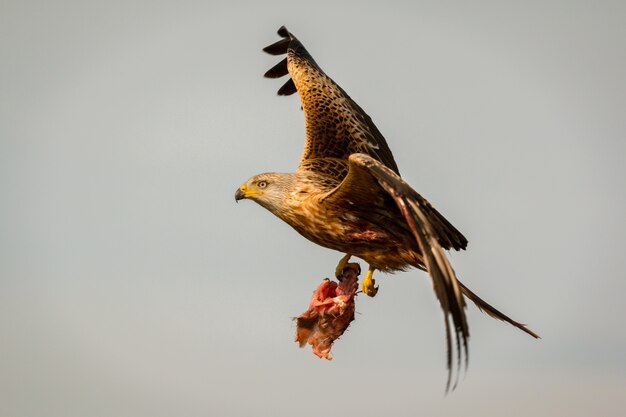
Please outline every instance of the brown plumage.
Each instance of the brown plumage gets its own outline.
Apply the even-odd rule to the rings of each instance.
[[[299,94],[304,114],[306,131],[305,146],[299,166],[295,173],[266,173],[252,177],[236,191],[236,199],[248,198],[254,200],[290,225],[306,238],[318,244],[365,260],[370,266],[369,276],[372,286],[364,291],[373,296],[376,292],[370,274],[377,269],[388,272],[404,270],[412,266],[427,271],[432,279],[434,291],[443,311],[446,333],[448,378],[446,390],[450,387],[453,360],[456,355],[459,367],[464,355],[467,364],[467,345],[469,333],[465,310],[464,295],[492,317],[508,322],[534,337],[539,337],[524,325],[511,319],[485,302],[460,283],[444,252],[448,249],[466,249],[467,239],[426,200],[401,179],[397,165],[385,140],[368,115],[329,77],[324,73],[304,47],[284,26],[278,32],[282,39],[263,50],[274,55],[288,54],[286,58],[264,74],[271,79],[289,75],[289,79],[278,91],[279,95]]]

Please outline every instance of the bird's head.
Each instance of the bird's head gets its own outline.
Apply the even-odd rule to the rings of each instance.
[[[294,184],[294,174],[288,173],[263,173],[252,177],[237,189],[235,195],[235,200],[250,199],[261,205],[275,214],[279,215],[279,213],[284,206],[286,198],[293,188]]]

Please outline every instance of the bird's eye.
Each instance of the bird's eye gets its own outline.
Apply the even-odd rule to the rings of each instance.
[[[267,182],[265,181],[259,181],[257,185],[258,187],[262,189],[266,187],[267,186]]]

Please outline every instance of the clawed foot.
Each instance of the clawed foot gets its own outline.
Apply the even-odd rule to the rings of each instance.
[[[375,285],[376,283],[373,278],[374,268],[370,267],[367,272],[362,282],[362,292],[369,296],[373,297],[377,294],[379,287]],[[346,254],[339,262],[336,268],[335,273],[336,278],[341,281],[343,274],[344,269],[349,266],[357,269],[357,275],[359,275],[361,271],[360,267],[358,263],[349,263],[351,256],[350,254]]]
[[[373,297],[377,294],[378,290],[378,286],[375,286],[375,280],[373,279],[373,275],[374,269],[370,268],[367,272],[365,277],[362,282],[362,289],[365,294],[371,297]]]
[[[351,256],[350,254],[346,254],[339,262],[336,268],[335,273],[336,278],[337,278],[340,282],[343,276],[343,270],[348,266],[354,267],[357,268],[357,275],[359,275],[361,271],[360,266],[358,263],[349,263]]]

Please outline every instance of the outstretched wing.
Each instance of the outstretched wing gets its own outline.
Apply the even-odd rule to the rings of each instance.
[[[348,173],[342,183],[326,197],[329,203],[353,205],[385,200],[384,196],[391,197],[388,210],[397,213],[397,221],[406,223],[419,247],[424,265],[432,280],[434,291],[443,311],[446,333],[448,378],[447,391],[451,383],[453,358],[455,355],[459,369],[463,354],[467,365],[469,331],[465,311],[465,305],[462,288],[444,252],[444,248],[463,248],[467,242],[464,237],[433,208],[428,201],[421,196],[402,180],[398,174],[370,156],[362,154],[354,154],[349,157],[349,168]],[[452,333],[456,342],[453,350]]]
[[[278,78],[288,74],[290,78],[278,91],[278,95],[291,95],[297,91],[300,97],[305,118],[306,139],[301,161],[299,166],[299,170],[315,170],[320,166],[312,161],[321,158],[334,158],[346,161],[352,153],[364,153],[381,162],[395,172],[399,172],[392,154],[384,138],[371,119],[356,102],[328,76],[321,69],[297,38],[283,26],[277,32],[283,39],[265,48],[264,51],[273,55],[287,54],[286,58],[265,73],[267,78]]]

